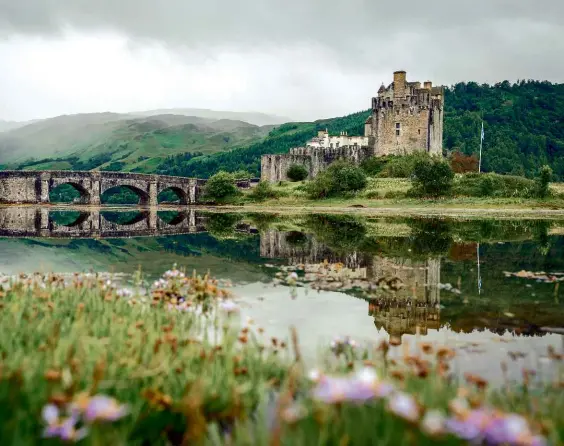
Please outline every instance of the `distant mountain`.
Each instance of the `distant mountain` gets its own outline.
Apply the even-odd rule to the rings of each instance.
[[[270,125],[276,125],[291,121],[288,117],[266,114],[258,112],[247,112],[219,111],[206,109],[190,108],[174,108],[172,109],[164,109],[135,112],[129,113],[136,116],[151,116],[167,114],[190,116],[194,116],[216,120],[224,119],[241,121],[259,126]]]
[[[35,121],[18,122],[14,121],[8,121],[0,120],[0,133],[3,132],[15,129],[29,124],[35,122]]]
[[[258,126],[238,120],[218,119],[195,116],[168,114],[138,116],[109,113],[65,115],[38,121],[0,134],[0,164],[6,168],[87,170],[97,168],[113,170],[132,170],[151,173],[167,156],[185,152],[210,154],[257,141],[266,136],[273,126]]]

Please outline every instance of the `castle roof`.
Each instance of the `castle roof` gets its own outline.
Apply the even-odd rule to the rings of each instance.
[[[385,88],[384,83],[382,83],[378,91],[378,93],[381,93],[385,91]]]
[[[372,120],[372,116],[370,116],[366,119],[365,124],[371,124]]]

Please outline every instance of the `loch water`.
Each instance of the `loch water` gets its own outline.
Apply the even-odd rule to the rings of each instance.
[[[373,343],[392,338],[401,344],[396,350],[415,349],[422,342],[445,343],[458,350],[456,367],[494,379],[518,379],[526,368],[541,374],[550,374],[547,349],[563,349],[564,307],[564,220],[540,220],[368,217],[357,215],[204,212],[200,210],[88,209],[13,207],[0,208],[0,276],[38,272],[110,272],[121,276],[125,287],[130,277],[139,271],[149,283],[174,265],[188,272],[207,273],[230,282],[244,317],[250,317],[274,336],[287,337],[290,325],[296,327],[306,356],[315,359],[317,346],[336,337],[349,336],[358,343]],[[501,363],[508,364],[508,377],[502,376]]]

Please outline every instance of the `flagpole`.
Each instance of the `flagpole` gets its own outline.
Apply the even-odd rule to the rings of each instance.
[[[481,244],[477,243],[477,259],[478,277],[478,293],[480,296],[481,292],[481,283],[480,264],[480,258],[479,249],[480,245]]]
[[[481,165],[482,155],[482,151],[484,136],[484,129],[483,120],[482,122],[481,135],[480,142],[479,161],[479,173],[481,173]]]

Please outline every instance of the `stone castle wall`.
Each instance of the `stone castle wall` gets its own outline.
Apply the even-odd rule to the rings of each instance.
[[[261,159],[261,180],[272,182],[284,181],[288,180],[287,173],[288,169],[294,164],[303,165],[309,171],[308,179],[315,178],[321,171],[326,169],[330,164],[339,159],[345,159],[357,164],[370,157],[373,153],[371,147],[347,146],[335,148],[307,147],[299,147],[290,149],[290,154],[272,155],[263,155]]]

